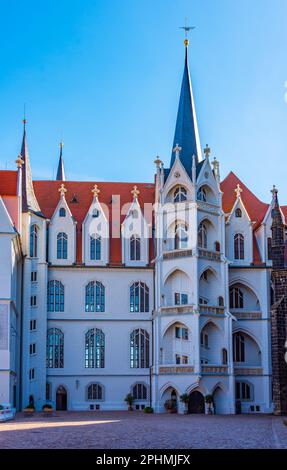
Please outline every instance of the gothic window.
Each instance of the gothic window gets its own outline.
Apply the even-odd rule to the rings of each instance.
[[[253,389],[252,385],[246,382],[236,382],[236,399],[239,400],[252,400],[253,393]]]
[[[233,358],[234,362],[245,362],[245,338],[243,334],[239,333],[235,333],[233,339]]]
[[[56,328],[50,328],[47,333],[47,368],[64,368],[64,334],[60,329]]]
[[[176,339],[179,339],[188,340],[188,329],[184,327],[175,326],[175,335]]]
[[[36,258],[38,255],[38,229],[37,225],[32,225],[30,228],[30,257]]]
[[[242,234],[238,233],[234,235],[234,256],[235,260],[243,260],[244,258],[244,237]]]
[[[209,345],[209,337],[207,333],[205,332],[201,332],[200,338],[201,340],[201,346],[205,348],[206,349],[208,349]]]
[[[215,250],[216,252],[220,252],[220,242],[216,241],[214,244]]]
[[[187,228],[186,224],[180,223],[175,225],[175,249],[186,249],[188,245],[188,236],[187,232],[188,228]]]
[[[228,354],[226,349],[224,347],[222,350],[222,363],[223,365],[227,365],[228,361]]]
[[[130,312],[149,312],[149,289],[147,285],[145,283],[141,282],[137,282],[132,284],[130,288]]]
[[[181,186],[179,187],[177,187],[174,192],[174,203],[183,202],[187,200],[187,192],[185,188]]]
[[[85,368],[105,368],[105,335],[101,329],[94,328],[89,330],[85,335]]]
[[[133,399],[136,400],[146,400],[147,398],[147,387],[146,385],[141,383],[138,383],[134,385],[132,391]]]
[[[57,236],[57,259],[67,259],[67,255],[68,247],[67,248],[68,242],[68,237],[66,233],[62,232],[60,232]]]
[[[224,298],[221,296],[219,296],[218,299],[218,305],[219,307],[223,307],[224,305]]]
[[[268,260],[272,260],[272,239],[273,238],[269,237],[267,239],[267,252]]]
[[[207,231],[206,226],[202,221],[199,225],[198,232],[198,247],[206,249],[207,247]]]
[[[63,312],[64,310],[64,288],[63,284],[59,281],[55,280],[52,280],[48,282],[47,300],[47,308],[48,312]]]
[[[230,289],[230,308],[233,309],[243,309],[244,307],[244,298],[243,293],[238,287],[234,287]]]
[[[130,368],[149,368],[149,335],[147,331],[143,329],[135,329],[130,335]]]
[[[132,235],[130,238],[130,259],[133,261],[139,261],[141,258],[141,250],[140,243],[141,245],[140,239],[138,235]]]
[[[237,208],[235,212],[235,217],[237,218],[241,218],[242,216],[242,212],[240,208]]]
[[[101,237],[98,235],[94,236],[91,236],[90,239],[90,259],[93,260],[101,260]]]
[[[103,398],[103,386],[97,383],[93,383],[87,386],[87,399],[90,400],[102,400]]]
[[[85,289],[86,290],[85,295],[85,311],[88,312],[104,312],[105,310],[105,288],[103,284],[99,281],[92,281],[87,284],[87,285]]]
[[[60,208],[59,212],[59,216],[62,217],[66,217],[66,212],[65,208]]]
[[[197,199],[201,201],[206,202],[207,198],[206,191],[204,187],[201,187],[197,192]]]

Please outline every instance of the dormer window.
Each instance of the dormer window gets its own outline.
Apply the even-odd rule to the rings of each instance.
[[[234,256],[235,260],[244,260],[244,237],[242,234],[238,233],[234,235]]]
[[[174,203],[176,203],[183,202],[187,200],[187,192],[185,188],[181,186],[180,186],[176,188],[174,192]]]
[[[235,212],[235,217],[237,218],[241,218],[242,216],[242,212],[240,208],[237,208]]]
[[[35,258],[37,257],[38,249],[38,228],[36,225],[32,225],[30,229],[30,257]]]
[[[140,246],[140,240],[139,236],[135,235],[132,235],[130,238],[130,260],[135,261],[140,261],[141,257]]]
[[[206,202],[207,198],[206,193],[206,189],[205,191],[204,187],[201,187],[197,192],[197,199],[201,201]]]
[[[100,213],[98,209],[94,209],[92,213],[92,217],[94,218],[98,218],[100,214]]]
[[[97,235],[98,236],[91,236],[90,239],[90,259],[93,260],[101,260],[101,237]]]
[[[66,217],[66,212],[65,208],[60,208],[59,213],[59,217]]]
[[[66,233],[65,233],[62,232],[57,235],[57,259],[67,259],[68,243],[68,237]]]

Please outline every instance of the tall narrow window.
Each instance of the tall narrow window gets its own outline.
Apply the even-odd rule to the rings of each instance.
[[[105,288],[103,284],[99,281],[90,281],[86,287],[85,300],[85,311],[88,312],[104,312],[105,310]]]
[[[188,245],[188,235],[187,233],[188,229],[186,225],[187,224],[180,223],[175,225],[175,249],[186,249]]]
[[[267,252],[268,260],[272,260],[272,239],[273,238],[269,237],[267,239]]]
[[[206,249],[207,247],[207,231],[206,226],[202,221],[199,225],[198,232],[198,247]]]
[[[223,365],[227,365],[228,361],[228,353],[226,349],[224,347],[222,350],[222,363]]]
[[[138,235],[132,235],[130,238],[130,259],[133,261],[139,261],[141,258],[141,244],[140,239]]]
[[[135,282],[130,288],[130,312],[149,312],[149,289],[147,285],[145,283],[141,282]]]
[[[243,235],[238,233],[234,235],[234,259],[239,260],[244,260],[244,237]]]
[[[235,212],[235,217],[237,218],[241,218],[242,216],[242,212],[240,208],[237,208]]]
[[[234,287],[230,289],[230,308],[233,309],[243,309],[244,307],[244,298],[243,293],[238,287]]]
[[[63,332],[59,329],[55,328],[50,328],[47,333],[47,368],[64,368],[64,336]]]
[[[38,255],[38,228],[35,224],[30,227],[30,257],[36,258]]]
[[[233,357],[234,362],[245,362],[245,338],[243,334],[239,333],[235,333],[234,335],[233,342],[233,353],[234,359]]]
[[[66,233],[62,232],[57,235],[57,259],[67,259],[67,255],[68,247],[67,248],[68,242],[68,237]]]
[[[174,203],[183,202],[187,200],[187,192],[185,188],[181,186],[179,187],[177,187],[174,192]]]
[[[206,202],[207,198],[206,191],[204,187],[201,187],[197,192],[197,199],[201,201]]]
[[[55,280],[52,280],[48,282],[47,303],[47,308],[48,312],[63,312],[64,310],[64,288],[63,284],[59,281]]]
[[[89,330],[85,335],[85,368],[105,368],[105,335],[101,329],[94,328]]]
[[[143,329],[134,329],[130,336],[130,364],[131,368],[149,368],[149,335],[147,331]]]
[[[60,208],[59,213],[59,217],[66,217],[66,212],[65,208]]]
[[[147,398],[147,389],[146,385],[141,383],[138,383],[134,385],[132,391],[133,391],[132,395],[133,395],[134,400],[146,400]]]
[[[90,239],[90,259],[93,260],[101,260],[101,237],[97,235],[95,236],[91,236]]]

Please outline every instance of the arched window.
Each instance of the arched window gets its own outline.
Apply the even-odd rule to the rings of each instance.
[[[64,334],[60,329],[56,328],[52,328],[47,331],[47,368],[64,368]]]
[[[222,363],[223,365],[227,365],[228,361],[228,353],[226,349],[224,347],[222,350]]]
[[[132,284],[130,288],[130,312],[149,312],[149,289],[147,285],[145,283],[141,282],[137,282]]]
[[[188,229],[186,225],[187,224],[180,223],[175,225],[175,249],[186,249],[188,245],[188,235],[187,233]]]
[[[132,391],[133,399],[136,400],[146,400],[147,398],[147,387],[146,385],[141,383],[138,383],[134,385]]]
[[[244,237],[242,234],[238,233],[234,235],[234,259],[239,260],[243,260],[244,258]]]
[[[204,187],[202,187],[198,189],[197,194],[197,199],[201,201],[206,202],[207,198],[206,191]]]
[[[235,333],[233,337],[233,358],[234,362],[245,362],[245,338],[243,334],[241,333]]]
[[[99,281],[92,281],[87,284],[86,288],[85,301],[85,311],[88,312],[104,312],[105,310],[105,288],[103,284]]]
[[[37,225],[32,225],[30,228],[30,257],[32,257],[34,258],[38,256],[38,229]]]
[[[198,246],[201,248],[207,248],[207,231],[206,226],[202,221],[199,225],[198,232]]]
[[[240,208],[237,208],[235,212],[235,217],[237,218],[241,218],[242,216],[242,212]]]
[[[220,242],[216,241],[214,244],[215,250],[216,252],[220,252]]]
[[[105,368],[105,335],[101,329],[94,328],[89,330],[85,335],[85,368]]]
[[[244,298],[243,293],[238,287],[234,287],[230,289],[230,308],[233,309],[243,309],[244,307]]]
[[[223,307],[224,305],[224,298],[221,296],[219,296],[218,299],[218,305],[219,307]]]
[[[90,259],[93,260],[101,260],[101,237],[98,235],[94,236],[91,236],[90,239]]]
[[[245,382],[237,382],[236,380],[236,392],[235,392],[237,401],[238,400],[247,400],[245,401],[252,400],[253,398],[253,388],[252,384]]]
[[[139,261],[141,258],[141,246],[140,237],[137,235],[132,235],[130,238],[130,260],[135,261]]]
[[[57,236],[57,259],[67,259],[67,251],[68,237],[66,233],[62,232],[60,232]]]
[[[180,186],[176,188],[174,192],[174,203],[183,202],[187,200],[187,192],[185,188],[181,186]]]
[[[59,212],[59,216],[62,217],[66,217],[66,212],[65,208],[60,208]]]
[[[149,335],[147,331],[143,329],[135,329],[130,335],[130,364],[131,368],[149,368]]]
[[[59,281],[55,280],[52,280],[48,282],[47,303],[47,308],[48,312],[63,312],[64,310],[64,288],[63,284]]]
[[[87,386],[87,399],[90,400],[102,400],[103,398],[103,386],[97,383],[93,383]]]

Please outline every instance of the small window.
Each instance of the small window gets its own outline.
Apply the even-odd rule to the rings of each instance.
[[[216,252],[220,252],[221,247],[219,242],[217,240],[214,245],[215,246],[215,250]]]
[[[101,385],[97,383],[93,383],[88,386],[88,390],[87,395],[88,400],[102,400],[103,398],[103,389]]]
[[[244,237],[242,234],[238,233],[234,235],[234,256],[235,260],[244,260]]]
[[[35,331],[36,329],[36,320],[30,320],[30,331]]]
[[[204,187],[201,187],[197,192],[197,199],[201,201],[206,202],[207,198],[206,191]]]
[[[218,299],[218,305],[219,307],[223,307],[224,305],[224,298],[221,296],[219,296]]]
[[[234,287],[230,289],[230,308],[233,309],[243,309],[244,307],[244,299],[243,292],[238,287]]]
[[[187,305],[188,303],[188,295],[184,293],[175,293],[175,305]]]
[[[66,217],[66,212],[65,208],[60,208],[59,212],[59,216],[62,217]]]
[[[48,382],[46,382],[46,400],[49,401],[51,400],[51,384]]]
[[[141,257],[141,243],[140,239],[138,235],[132,235],[130,238],[130,260],[135,261],[140,261]]]
[[[237,218],[241,218],[242,216],[242,212],[240,208],[237,208],[235,212],[235,217]]]
[[[37,271],[32,271],[31,274],[31,282],[36,282],[37,280]]]
[[[37,305],[37,299],[36,295],[34,295],[30,297],[30,303],[31,307],[36,307]]]
[[[246,400],[247,401],[252,399],[252,393],[251,384],[244,382],[236,382],[236,399],[242,400]]]
[[[31,344],[30,345],[30,355],[35,355],[36,353],[36,345],[37,344],[33,343]]]
[[[201,346],[207,349],[209,345],[209,338],[207,333],[203,332],[201,332]]]
[[[99,210],[95,209],[94,209],[92,213],[92,217],[94,218],[98,218],[100,213],[99,214]]]
[[[267,246],[268,260],[272,260],[272,239],[273,238],[269,237],[267,239]]]
[[[35,369],[33,368],[29,370],[29,380],[31,381],[35,379]]]
[[[222,350],[222,363],[223,365],[227,365],[228,361],[228,354],[226,349],[224,347]]]
[[[188,340],[188,329],[184,327],[180,327],[176,326],[175,329],[175,337],[178,339]]]

